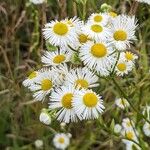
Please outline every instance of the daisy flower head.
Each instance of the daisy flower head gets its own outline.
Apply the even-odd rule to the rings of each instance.
[[[109,36],[110,36],[110,32],[108,28],[101,24],[95,23],[87,22],[82,29],[84,33],[84,34],[88,35],[88,37],[95,41],[99,41],[101,40],[106,41]]]
[[[146,122],[145,123],[143,127],[143,131],[146,136],[150,137],[150,123]]]
[[[44,69],[46,70],[41,73],[40,74],[34,83],[35,84],[32,84],[29,88],[30,90],[34,92],[33,96],[35,99],[36,100],[40,101],[44,100],[45,97],[52,91],[55,86],[57,86],[58,81],[57,74],[52,71],[48,69]]]
[[[27,87],[31,86],[34,82],[34,80],[35,82],[39,74],[39,72],[37,71],[32,71],[24,81],[22,82],[23,86]]]
[[[135,125],[133,121],[128,118],[124,118],[122,122],[122,125],[125,130],[133,130],[133,127],[135,127]]]
[[[58,149],[64,150],[65,149],[69,146],[70,142],[70,139],[67,134],[63,133],[59,133],[55,134],[55,135],[53,139],[53,142],[54,146]]]
[[[88,23],[96,24],[100,24],[105,26],[105,24],[106,26],[109,20],[109,16],[105,13],[94,13],[92,14],[91,14],[88,20]]]
[[[126,52],[121,52],[121,53],[120,57],[124,60],[128,61],[129,62],[134,62],[137,58],[138,60],[138,56],[135,54],[129,51],[124,51]]]
[[[115,100],[115,103],[119,108],[124,109],[128,107],[129,107],[129,105],[128,101],[124,98],[119,98]]]
[[[55,51],[54,52],[46,51],[45,51],[43,56],[41,58],[42,63],[46,66],[53,66],[62,64],[70,61],[71,59],[72,54],[70,50],[69,52],[68,48],[67,50],[61,50],[63,49]]]
[[[71,84],[76,87],[85,88],[90,88],[95,87],[99,85],[97,82],[98,82],[98,77],[86,67],[82,68],[73,69],[67,74],[65,83],[66,85]]]
[[[115,60],[115,56],[110,54],[114,52],[114,51],[111,47],[111,46],[104,42],[95,43],[93,42],[87,42],[87,43],[82,46],[81,46],[79,54],[81,59],[85,65],[91,69],[95,69],[96,71],[100,73],[100,75],[105,76],[109,75],[109,71],[111,68],[113,64],[114,66]]]
[[[94,119],[98,118],[101,113],[102,113],[105,108],[103,105],[103,101],[101,96],[97,95],[96,93],[91,90],[87,90],[83,89],[78,91],[78,95],[77,93],[74,97],[73,106],[77,115],[78,117],[79,115],[79,119],[80,119],[82,115],[82,119],[88,120],[89,119]]]
[[[92,40],[87,36],[89,35],[87,35],[82,32],[81,31],[78,35],[79,44],[81,45],[86,43],[87,42]]]
[[[122,59],[120,59],[117,63],[117,65],[115,67],[116,74],[119,76],[122,76],[127,74],[133,69],[134,65],[132,62],[128,62]]]
[[[51,109],[59,109],[59,110],[56,115],[57,116],[57,120],[60,120],[58,121],[68,123],[71,122],[75,122],[77,121],[77,117],[73,107],[72,104],[74,100],[74,95],[79,92],[74,87],[70,85],[66,86],[62,86],[62,87],[57,89],[51,93],[49,107]]]
[[[130,45],[132,42],[132,41],[136,40],[135,31],[135,30],[137,26],[137,22],[134,16],[130,17],[132,16],[120,15],[116,17],[115,17],[110,28],[111,35],[109,39],[110,42],[114,45],[117,50],[122,51],[126,50],[127,47],[130,47]]]
[[[65,46],[72,45],[78,41],[76,32],[74,32],[74,28],[69,25],[65,20],[61,21],[51,21],[51,22],[46,24],[44,29],[43,30],[43,34],[45,39],[49,41],[52,45],[57,46]]]
[[[141,3],[146,3],[150,5],[150,0],[135,0]]]
[[[30,0],[31,3],[36,4],[41,4],[47,1],[48,0]]]

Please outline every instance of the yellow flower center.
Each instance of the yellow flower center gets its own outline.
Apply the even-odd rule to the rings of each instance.
[[[109,15],[114,18],[118,15],[114,12],[109,12]]]
[[[121,30],[117,30],[113,35],[114,39],[117,41],[125,41],[127,38],[127,33],[125,31]]]
[[[128,60],[133,60],[133,54],[129,52],[126,52],[125,54],[125,58]]]
[[[126,69],[126,64],[122,63],[119,63],[117,66],[118,70],[121,71],[125,71]]]
[[[61,102],[62,100],[62,104],[64,108],[71,109],[72,107],[72,102],[73,94],[72,93],[68,93],[63,96]]]
[[[30,79],[32,79],[36,77],[37,76],[37,72],[33,71],[28,77]]]
[[[94,17],[94,21],[97,22],[101,22],[103,18],[101,15],[97,15]]]
[[[58,140],[59,143],[63,144],[65,141],[63,137],[60,137]]]
[[[91,52],[93,56],[100,58],[105,56],[107,54],[107,50],[104,44],[98,43],[99,44],[94,44],[91,48]]]
[[[88,36],[84,34],[80,34],[79,37],[79,42],[82,43],[86,43],[88,40]]]
[[[134,136],[133,132],[129,131],[126,133],[126,136],[128,139],[133,140]]]
[[[97,33],[99,33],[103,31],[103,30],[102,26],[96,24],[91,26],[91,30]]]
[[[83,101],[86,106],[89,107],[95,107],[97,104],[98,100],[97,96],[93,93],[86,93],[83,97]]]
[[[77,80],[76,81],[76,86],[81,86],[83,88],[88,88],[89,85],[87,81],[83,79],[79,79]]]
[[[65,62],[66,57],[63,55],[58,55],[54,57],[53,62],[57,64],[62,63],[64,60]]]
[[[65,35],[68,31],[68,27],[65,23],[59,22],[55,24],[53,28],[54,33],[62,36],[63,35]]]
[[[47,79],[43,79],[45,80],[42,80],[41,85],[41,89],[44,91],[46,91],[52,88],[53,85],[51,80]]]

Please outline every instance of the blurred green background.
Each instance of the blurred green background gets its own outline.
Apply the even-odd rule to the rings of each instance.
[[[35,68],[40,68],[40,52],[47,47],[45,47],[45,42],[42,36],[41,31],[45,23],[53,19],[62,19],[66,17],[72,17],[76,15],[82,18],[83,14],[87,17],[93,12],[99,12],[101,4],[104,2],[112,6],[112,10],[118,13],[127,13],[129,12],[132,1],[128,0],[87,0],[87,4],[83,7],[81,0],[47,0],[47,4],[39,5],[34,5],[25,0],[0,0],[0,150],[32,150],[36,149],[33,142],[37,139],[42,139],[44,142],[44,150],[54,150],[53,145],[51,141],[53,137],[54,129],[58,132],[71,132],[73,136],[71,140],[70,150],[116,150],[123,149],[123,146],[120,141],[120,138],[113,135],[109,129],[114,117],[115,122],[120,122],[123,115],[119,110],[114,111],[114,98],[118,95],[112,83],[106,83],[102,80],[102,85],[100,91],[105,96],[106,110],[104,115],[102,124],[98,121],[89,121],[68,125],[67,129],[61,130],[59,125],[60,123],[54,120],[51,126],[46,126],[39,122],[38,116],[39,118],[40,111],[43,106],[47,107],[47,100],[42,104],[39,102],[34,102],[32,97],[28,90],[22,86],[22,82],[29,71]],[[149,6],[145,4],[141,4],[138,9],[136,15],[139,25],[137,31],[137,35],[138,39],[135,45],[135,49],[140,55],[139,70],[134,72],[134,76],[129,77],[127,83],[129,86],[126,91],[134,90],[135,83],[137,85],[136,94],[133,96],[136,100],[137,94],[140,98],[140,102],[141,106],[149,102],[150,102],[150,80],[148,76],[150,59],[150,15],[150,11]],[[121,85],[123,86],[125,81],[123,79]],[[136,105],[138,100],[133,103]],[[146,140],[150,141],[149,139],[144,139]]]

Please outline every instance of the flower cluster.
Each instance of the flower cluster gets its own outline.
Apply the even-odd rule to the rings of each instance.
[[[49,110],[56,110],[57,120],[67,123],[71,122],[75,122],[79,120],[96,119],[103,112],[104,108],[102,96],[101,96],[93,90],[100,86],[99,82],[100,77],[113,76],[111,75],[123,76],[129,73],[135,67],[135,62],[138,57],[137,55],[130,51],[131,44],[135,39],[136,41],[135,30],[137,26],[137,22],[134,16],[118,15],[113,12],[106,13],[93,13],[85,22],[76,17],[69,19],[67,18],[63,20],[59,21],[58,20],[52,21],[46,24],[43,30],[44,37],[47,43],[52,45],[55,47],[53,51],[49,50],[45,51],[41,57],[41,61],[44,67],[42,69],[32,72],[23,83],[23,85],[29,88],[33,93],[34,98],[39,101],[43,101],[48,95],[50,100],[49,105]],[[49,123],[49,119],[45,114],[40,118],[46,118],[42,121]]]
[[[132,149],[133,147],[137,149],[138,150],[142,149],[138,146],[139,142],[139,134],[135,127],[135,123],[129,118],[124,118],[122,121],[122,125],[116,124],[114,128],[114,132],[118,134],[120,133],[123,139],[122,138],[122,142],[126,145],[126,149],[129,150],[127,149]]]

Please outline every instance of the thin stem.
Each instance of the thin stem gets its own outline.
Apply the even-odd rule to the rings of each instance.
[[[120,93],[128,102],[133,110],[138,114],[145,120],[149,123],[150,123],[150,121],[142,114],[137,110],[136,109],[130,101],[128,97],[121,88],[114,78],[112,78],[112,80],[113,82],[120,92]]]
[[[136,1],[135,0],[131,6],[131,8],[129,12],[129,16],[130,14],[131,16],[136,14],[136,13],[139,3]]]

